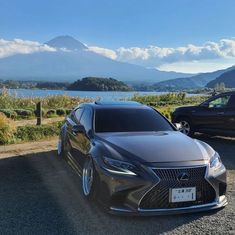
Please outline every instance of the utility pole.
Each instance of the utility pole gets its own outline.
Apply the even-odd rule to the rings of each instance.
[[[37,103],[36,106],[36,111],[37,121],[37,125],[41,125],[42,123],[42,105],[41,101]]]

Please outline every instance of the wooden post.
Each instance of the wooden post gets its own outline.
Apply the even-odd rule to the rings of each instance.
[[[37,103],[36,106],[36,111],[37,121],[37,125],[41,125],[42,123],[42,105],[41,101]]]

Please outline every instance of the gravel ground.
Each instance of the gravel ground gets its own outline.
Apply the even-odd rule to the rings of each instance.
[[[228,183],[229,181],[228,193],[229,205],[224,209],[217,211],[192,214],[169,216],[145,217],[120,217],[107,214],[95,203],[88,203],[82,196],[80,189],[80,181],[69,166],[63,161],[59,161],[54,150],[38,153],[31,153],[26,155],[0,159],[0,234],[109,234],[120,234],[124,235],[141,234],[153,235],[160,234],[235,234],[235,140],[231,139],[215,138],[211,138],[204,136],[199,136],[199,138],[211,144],[220,154],[228,170]]]

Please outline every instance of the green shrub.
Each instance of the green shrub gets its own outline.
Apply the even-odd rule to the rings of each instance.
[[[12,143],[14,141],[14,137],[15,129],[14,122],[10,119],[7,118],[4,114],[0,113],[0,144],[5,144]]]
[[[59,116],[65,116],[66,114],[66,110],[61,108],[56,110],[56,114]]]
[[[62,125],[62,123],[60,121],[59,123],[53,124],[46,124],[38,126],[34,125],[19,126],[17,129],[16,136],[18,142],[25,141],[34,141],[41,140],[46,138],[55,136],[59,135],[60,129],[60,128]]]
[[[32,110],[28,109],[15,109],[13,110],[17,113],[17,117],[19,118],[23,118],[23,119],[32,117],[34,114]]]
[[[156,106],[175,105],[183,105],[194,104],[198,104],[202,102],[209,97],[205,96],[186,96],[186,93],[180,92],[182,93],[170,93],[159,95],[142,95],[136,94],[129,100],[135,101],[152,106]]]
[[[71,109],[66,109],[66,115],[71,114],[69,113],[73,110]]]
[[[53,117],[58,116],[56,114],[56,110],[54,109],[49,109],[46,114],[47,117]]]
[[[158,111],[168,119],[170,120],[172,119],[172,115],[174,108],[171,106],[160,106],[162,107],[157,107],[156,110]]]
[[[14,110],[6,109],[0,109],[0,113],[3,113],[7,118],[16,119],[17,118],[17,114]]]

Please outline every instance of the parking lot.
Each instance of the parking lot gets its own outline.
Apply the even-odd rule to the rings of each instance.
[[[166,216],[148,217],[122,217],[106,214],[95,202],[89,203],[83,198],[80,189],[80,183],[79,179],[66,162],[58,160],[55,150],[6,158],[0,159],[0,230],[1,234],[102,234],[120,234],[124,235],[139,234],[217,234],[235,234],[235,139],[203,136],[197,136],[202,140],[212,145],[220,154],[222,159],[228,170],[228,195],[229,205],[224,209],[217,211],[192,214]]]

